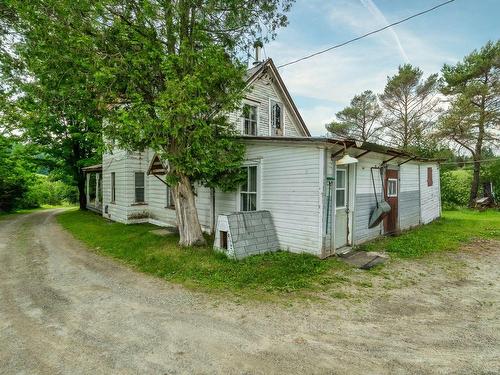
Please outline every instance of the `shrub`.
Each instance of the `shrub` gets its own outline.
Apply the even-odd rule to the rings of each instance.
[[[443,171],[441,174],[441,195],[443,208],[448,209],[456,207],[462,207],[467,206],[469,200],[471,183],[472,183],[472,172],[469,170],[454,170],[450,171]]]

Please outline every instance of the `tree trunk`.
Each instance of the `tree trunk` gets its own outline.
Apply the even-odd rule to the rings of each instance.
[[[80,210],[87,210],[87,206],[86,208],[87,203],[85,187],[86,183],[85,177],[81,172],[78,176],[77,183],[78,192],[79,196],[79,206]]]
[[[480,162],[476,160],[480,160],[480,155],[479,157],[475,156],[474,166],[473,171],[473,177],[469,201],[469,208],[471,208],[474,206],[475,200],[478,196],[480,180]]]
[[[486,99],[484,95],[481,97],[480,110],[480,114],[478,122],[478,138],[475,147],[475,151],[473,155],[474,161],[473,177],[469,201],[469,207],[472,208],[475,200],[478,196],[480,180],[480,171],[482,155],[483,142],[485,134],[484,123],[485,125],[485,107]]]
[[[189,180],[187,176],[181,175],[178,183],[174,186],[172,190],[175,206],[176,215],[180,238],[179,243],[182,246],[190,246],[205,245],[206,242],[202,232],[197,213],[195,202],[195,197]]]

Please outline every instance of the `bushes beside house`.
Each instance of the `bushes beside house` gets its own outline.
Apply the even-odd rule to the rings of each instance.
[[[441,196],[443,209],[450,209],[458,207],[464,207],[468,204],[470,193],[470,188],[472,181],[472,171],[468,170],[450,170],[448,171],[443,171],[440,176],[441,180]]]

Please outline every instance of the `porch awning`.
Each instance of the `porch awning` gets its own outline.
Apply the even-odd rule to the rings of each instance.
[[[148,168],[147,173],[149,175],[165,175],[167,172],[167,168],[160,159],[158,155],[156,154],[155,154]]]
[[[83,167],[82,170],[86,173],[97,172],[101,172],[102,170],[102,164],[95,164],[97,165],[86,166],[88,167]]]

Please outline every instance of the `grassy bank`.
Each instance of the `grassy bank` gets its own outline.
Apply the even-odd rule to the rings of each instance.
[[[361,250],[372,251],[386,251],[395,257],[406,258],[414,258],[421,257],[427,254],[444,251],[451,251],[456,250],[463,244],[475,239],[500,239],[500,212],[493,210],[482,212],[467,210],[460,210],[456,211],[447,211],[443,212],[442,218],[430,224],[406,232],[397,237],[387,237],[376,240],[361,246]]]
[[[190,287],[207,291],[228,291],[238,295],[264,298],[274,295],[283,295],[292,292],[306,292],[331,288],[332,284],[347,285],[361,278],[368,283],[373,274],[356,271],[335,258],[322,260],[310,255],[281,252],[250,257],[242,261],[231,260],[207,247],[197,248],[181,248],[177,246],[178,237],[173,235],[164,237],[150,233],[158,227],[148,224],[126,225],[106,220],[94,213],[71,210],[58,215],[58,221],[77,238],[99,253],[119,259],[139,270]],[[445,213],[439,221],[395,237],[381,239],[362,246],[364,250],[381,251],[388,251],[398,258],[413,258],[436,252],[456,249],[463,243],[476,238],[499,238],[500,212],[484,212],[458,211]]]
[[[346,265],[335,259],[323,261],[311,255],[280,252],[250,257],[242,261],[229,260],[222,254],[213,251],[211,247],[181,248],[177,245],[178,236],[159,236],[149,232],[157,227],[148,224],[128,225],[108,221],[90,212],[70,211],[58,215],[59,222],[76,237],[100,253],[120,259],[141,271],[156,275],[170,281],[177,282],[187,286],[200,288],[206,290],[224,290],[249,294],[253,293],[263,295],[276,292],[290,292],[314,289],[316,285],[323,285],[328,278],[327,271],[349,269]]]
[[[0,220],[11,217],[17,215],[27,214],[31,213],[48,209],[63,208],[70,208],[74,206],[64,205],[55,206],[53,205],[42,205],[41,207],[28,209],[19,209],[12,212],[0,212]]]

